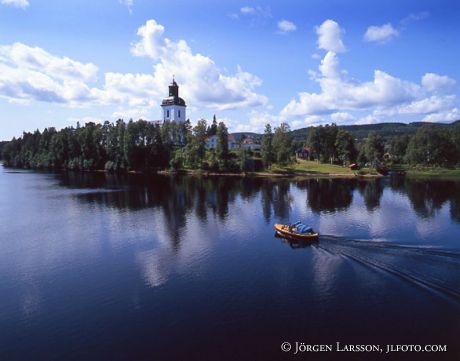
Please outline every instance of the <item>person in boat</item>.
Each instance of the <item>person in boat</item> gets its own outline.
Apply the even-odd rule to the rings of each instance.
[[[300,234],[313,234],[314,232],[312,228],[312,227],[303,224],[299,221],[297,221],[289,226],[289,232]]]
[[[289,232],[292,232],[296,230],[297,226],[301,224],[301,221],[295,221],[297,222],[293,223],[289,226]]]

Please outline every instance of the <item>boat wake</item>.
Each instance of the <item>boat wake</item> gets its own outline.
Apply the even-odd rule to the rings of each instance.
[[[321,236],[321,241],[313,246],[335,255],[340,255],[349,258],[366,266],[382,270],[444,296],[460,304],[460,252],[429,247],[396,245],[388,242],[357,240],[352,240],[331,236]]]

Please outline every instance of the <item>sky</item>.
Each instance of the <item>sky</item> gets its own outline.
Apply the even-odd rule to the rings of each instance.
[[[193,123],[202,118],[210,120],[214,114],[229,127],[230,131],[263,131],[266,122],[276,126],[285,121],[294,129],[334,122],[338,125],[420,121],[449,122],[460,119],[459,91],[460,69],[457,62],[460,57],[460,1],[398,0],[317,0],[249,1],[227,0],[100,0],[96,1],[56,0],[0,0],[0,141],[19,136],[24,132],[51,126],[59,128],[92,121],[97,122],[136,119],[162,120],[161,100],[168,95],[168,86],[174,75],[187,106],[187,116]]]

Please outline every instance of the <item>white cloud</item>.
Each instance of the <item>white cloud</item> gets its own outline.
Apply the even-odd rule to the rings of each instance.
[[[456,95],[446,93],[455,85],[455,81],[449,77],[432,73],[427,73],[423,76],[420,84],[400,79],[380,70],[375,70],[373,80],[361,82],[348,76],[347,72],[341,69],[337,54],[333,51],[329,50],[319,64],[319,72],[309,71],[310,79],[318,83],[320,92],[300,92],[297,99],[293,99],[282,109],[280,116],[285,119],[291,119],[295,121],[303,121],[305,117],[329,114],[332,121],[350,121],[355,118],[348,111],[361,112],[371,112],[358,118],[357,123],[373,123],[383,121],[390,116],[423,116],[434,121],[452,119],[457,115],[456,108]],[[327,41],[324,40],[325,31],[318,31],[318,44],[325,49],[340,49],[337,45],[336,37],[329,37]],[[338,24],[327,26],[336,29],[335,34],[340,33]]]
[[[131,51],[136,56],[146,56],[156,60],[151,87],[165,90],[171,79],[173,73],[180,85],[181,92],[187,100],[197,105],[222,110],[249,107],[265,104],[267,100],[265,96],[256,93],[254,89],[261,85],[261,79],[237,67],[236,73],[232,75],[227,75],[220,70],[211,58],[197,53],[193,53],[186,41],[180,40],[176,42],[164,37],[164,27],[153,20],[148,20],[145,25],[139,28],[138,34],[141,38],[139,42],[133,44]]]
[[[337,122],[350,121],[355,119],[354,116],[349,113],[345,112],[337,112],[331,114],[330,117],[332,121]]]
[[[95,80],[98,69],[94,64],[90,63],[85,64],[71,59],[67,57],[61,57],[55,56],[38,47],[31,47],[21,43],[15,43],[11,45],[0,46],[0,62],[12,66],[33,71],[39,71],[46,74],[63,80],[68,79],[81,79],[85,81]]]
[[[399,32],[389,23],[379,26],[369,26],[364,36],[364,40],[368,42],[373,42],[384,43],[389,41],[393,38],[399,35]]]
[[[452,89],[455,85],[456,81],[446,76],[442,76],[434,73],[426,73],[422,78],[422,85],[429,91],[438,92],[448,91]]]
[[[16,7],[23,8],[23,9],[29,6],[30,5],[28,1],[29,0],[0,0],[0,3],[4,5],[10,5]]]
[[[95,90],[89,88],[86,82],[95,81],[98,69],[93,63],[82,63],[66,57],[55,56],[38,47],[30,47],[21,43],[0,46],[0,97],[25,101],[35,100],[48,102],[65,103],[76,105],[93,99]]]
[[[323,49],[327,51],[331,51],[336,53],[343,52],[346,50],[345,46],[342,40],[343,31],[338,24],[339,23],[329,19],[324,21],[320,26],[316,28],[316,32],[318,36],[318,48]]]
[[[211,58],[193,52],[184,40],[175,42],[163,36],[164,27],[150,19],[146,24],[139,28],[138,33],[141,39],[130,48],[134,56],[147,56],[154,60],[153,74],[143,74],[109,72],[104,74],[102,86],[97,87],[90,84],[97,81],[98,67],[91,63],[84,63],[65,57],[56,56],[38,47],[33,47],[20,43],[0,46],[0,96],[11,102],[22,103],[37,101],[66,104],[73,106],[104,105],[118,105],[117,116],[128,109],[130,114],[137,110],[140,116],[145,116],[148,110],[156,109],[161,100],[167,93],[167,88],[174,73],[180,86],[181,95],[186,99],[191,107],[204,107],[221,110],[259,106],[266,103],[268,98],[255,92],[256,88],[260,86],[261,80],[254,75],[244,71],[238,66],[234,74],[227,74],[220,70]]]
[[[321,89],[321,93],[309,93],[305,92],[299,93],[299,100],[291,100],[286,107],[282,110],[282,114],[286,116],[301,116],[317,114],[326,114],[346,110],[355,110],[372,108],[378,106],[391,106],[400,102],[409,101],[416,98],[421,91],[421,87],[413,83],[396,78],[380,70],[374,71],[374,79],[371,81],[360,83],[354,80],[348,79],[345,72],[340,69],[338,58],[336,54],[332,52],[327,52],[319,67],[320,73],[316,80],[319,84]]]
[[[449,95],[443,96],[433,95],[424,98],[407,103],[399,105],[389,108],[376,110],[375,113],[379,115],[389,116],[400,115],[421,115],[441,112],[445,112],[446,110],[451,109],[455,106],[456,100],[455,95]]]
[[[455,107],[454,109],[448,110],[442,112],[429,114],[425,116],[422,120],[422,121],[429,122],[450,122],[460,120],[460,111],[459,109]]]
[[[255,9],[254,7],[246,6],[245,6],[241,8],[240,11],[243,14],[254,14],[256,10]]]
[[[259,6],[255,7],[249,6],[245,6],[240,8],[240,12],[242,15],[259,17],[264,18],[271,18],[272,16],[270,7],[263,7]]]
[[[403,27],[405,27],[411,24],[411,23],[426,19],[427,18],[429,17],[429,13],[425,11],[417,13],[412,13],[408,15],[408,16],[401,20],[401,22],[400,22]]]
[[[134,0],[119,0],[120,4],[121,4],[127,7],[128,10],[131,15],[132,13],[132,8],[134,5]]]
[[[293,22],[286,20],[282,19],[284,20],[280,20],[277,24],[279,31],[279,32],[284,34],[286,33],[295,31],[297,28],[297,27]]]

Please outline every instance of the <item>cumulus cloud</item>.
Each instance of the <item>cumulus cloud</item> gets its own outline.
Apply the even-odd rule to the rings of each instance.
[[[165,89],[174,74],[181,87],[181,92],[188,100],[196,105],[222,110],[256,106],[264,104],[268,101],[265,96],[256,93],[255,89],[261,85],[261,80],[253,74],[244,71],[238,66],[234,75],[229,75],[222,72],[211,58],[198,53],[193,53],[191,49],[185,40],[174,41],[164,37],[164,27],[153,20],[148,20],[145,25],[139,28],[138,33],[140,40],[132,45],[131,51],[134,56],[147,56],[155,61],[152,86],[161,89]]]
[[[297,27],[293,22],[286,20],[282,19],[284,20],[281,20],[277,23],[278,29],[280,33],[284,34],[295,31],[297,28]]]
[[[185,40],[173,41],[164,36],[165,28],[153,20],[149,20],[138,29],[139,41],[131,45],[132,55],[150,57],[154,62],[152,74],[105,72],[100,86],[96,86],[98,67],[92,63],[83,63],[69,58],[54,55],[39,47],[33,47],[20,43],[9,45],[0,45],[0,96],[12,102],[23,102],[37,101],[66,104],[73,106],[100,105],[119,105],[118,113],[127,108],[131,114],[137,110],[144,116],[148,109],[156,109],[167,92],[167,88],[174,73],[180,86],[181,95],[194,107],[204,107],[221,110],[258,106],[267,103],[267,98],[254,90],[261,85],[261,79],[237,67],[234,74],[228,74],[222,71],[211,58],[193,52]]]
[[[344,52],[346,49],[344,44],[342,40],[343,31],[338,24],[339,23],[329,19],[325,21],[315,29],[318,36],[318,48],[337,53]]]
[[[282,110],[280,114],[282,118],[298,120],[311,116],[330,115],[330,119],[336,121],[352,121],[354,116],[348,112],[372,112],[356,120],[358,123],[384,121],[386,117],[398,115],[403,116],[409,115],[416,116],[423,116],[427,119],[435,120],[444,117],[444,120],[455,117],[456,95],[446,94],[455,85],[455,81],[447,76],[430,73],[423,75],[420,83],[413,82],[400,79],[382,70],[375,70],[373,80],[361,82],[348,76],[347,72],[341,69],[338,55],[332,49],[342,49],[337,42],[329,39],[338,39],[329,35],[328,41],[324,40],[324,31],[319,30],[326,22],[318,28],[318,41],[320,48],[329,49],[319,64],[318,72],[310,71],[310,78],[319,84],[320,91],[316,93],[306,92],[299,93],[297,99],[292,99]],[[339,25],[335,23],[325,28],[333,28],[336,35],[341,33]]]
[[[369,26],[364,36],[364,40],[368,42],[375,42],[384,43],[389,41],[393,38],[399,35],[399,32],[389,23],[379,26]]]
[[[10,100],[35,100],[49,102],[78,104],[94,98],[94,89],[90,89],[86,83],[90,81],[95,81],[98,69],[93,63],[82,63],[66,57],[55,56],[38,47],[31,47],[21,43],[0,46],[0,95]]]
[[[29,6],[30,5],[28,1],[29,0],[0,0],[0,3],[4,5],[8,5],[16,7],[23,8],[23,9]]]
[[[434,73],[426,73],[422,78],[422,84],[428,91],[439,92],[448,91],[452,89],[456,84],[455,80],[450,78],[446,76],[442,76]]]
[[[339,122],[350,121],[355,119],[355,117],[349,113],[345,112],[335,112],[337,113],[332,113],[330,116],[331,120],[335,122]]]

